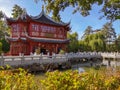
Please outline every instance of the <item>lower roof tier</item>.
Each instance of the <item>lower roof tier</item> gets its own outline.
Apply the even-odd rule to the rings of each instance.
[[[41,38],[31,37],[27,36],[29,37],[21,37],[17,38],[7,37],[6,39],[12,42],[21,41],[25,42],[30,41],[35,42],[48,43],[59,43],[60,44],[65,43],[69,43],[70,40],[68,39],[63,39],[65,40],[60,39],[56,39],[46,38]]]

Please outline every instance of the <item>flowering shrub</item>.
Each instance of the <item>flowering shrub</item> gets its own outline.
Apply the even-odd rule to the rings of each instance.
[[[0,70],[0,90],[38,90],[37,86],[34,81],[33,76],[34,75],[29,74],[28,75],[26,71],[22,69],[17,69],[19,70]]]
[[[114,71],[110,69],[111,70],[99,70],[97,71],[92,69],[91,71],[90,69],[90,71],[79,74],[78,73],[77,71],[71,71],[61,72],[57,71],[53,72],[48,72],[46,75],[47,78],[43,80],[41,80],[42,85],[44,86],[45,90],[119,90],[120,88],[120,72],[118,71]]]
[[[91,69],[86,72],[80,73],[79,75],[78,71],[67,71],[63,72],[57,71],[51,72],[47,72],[45,78],[44,77],[41,81],[39,77],[38,76],[35,81],[35,77],[32,75],[27,73],[25,70],[21,69],[16,69],[18,70],[0,70],[0,90],[120,90],[120,70],[106,69],[97,70]]]

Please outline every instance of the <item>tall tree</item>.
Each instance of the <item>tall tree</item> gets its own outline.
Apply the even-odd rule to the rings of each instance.
[[[9,35],[10,33],[10,29],[6,24],[4,21],[0,20],[0,39],[6,38],[5,37],[5,35]]]
[[[4,16],[3,12],[1,10],[0,13],[0,19],[1,21]]]
[[[2,51],[5,53],[9,51],[10,47],[10,45],[4,37],[0,42],[2,43]]]
[[[82,39],[86,37],[86,36],[91,34],[92,32],[93,31],[91,26],[88,26],[84,32],[83,36],[81,37]]]
[[[107,23],[103,26],[102,31],[103,35],[104,33],[106,43],[107,51],[111,51],[112,48],[110,47],[112,47],[114,42],[115,42],[116,38],[116,33],[113,27],[112,28],[112,23]]]
[[[0,56],[2,52],[2,43],[0,41]]]
[[[119,37],[117,37],[115,42],[116,50],[120,52],[120,35],[117,36]]]
[[[68,46],[68,51],[71,52],[77,52],[79,48],[78,35],[78,34],[79,33],[75,32],[71,34],[69,32],[67,36],[70,40],[70,42]]]
[[[106,43],[110,42],[114,42],[116,38],[116,34],[115,30],[112,26],[112,23],[107,23],[103,26],[102,31],[105,36],[106,42]]]
[[[3,13],[4,12],[0,11],[0,39],[4,37],[4,33],[6,32],[4,32],[6,28],[5,25],[5,24],[2,19],[3,19]]]
[[[4,20],[4,15],[2,11],[0,11],[0,39],[5,38],[5,34],[8,35],[10,34],[10,28],[7,26],[5,21]]]
[[[120,0],[51,0],[53,1],[49,0],[34,0],[35,2],[40,1],[44,1],[44,2],[46,6],[45,6],[47,10],[47,12],[50,12],[48,13],[52,12],[54,17],[60,18],[59,12],[62,11],[66,10],[65,9],[65,8],[70,7],[70,6],[74,8],[74,9],[73,13],[80,12],[80,14],[83,14],[81,15],[86,16],[90,14],[89,11],[93,8],[91,7],[95,4],[97,4],[99,7],[101,4],[102,8],[101,12],[104,12],[104,17],[105,15],[108,19],[113,20],[113,19],[115,20],[120,19],[120,5],[119,7],[120,3]]]
[[[8,52],[9,50],[9,44],[5,39],[5,35],[9,35],[10,28],[9,30],[9,28],[4,21],[3,16],[4,18],[4,15],[2,11],[0,11],[0,54],[3,52]]]
[[[80,46],[79,46],[82,51],[105,51],[106,50],[106,46],[104,38],[105,40],[105,38],[102,32],[100,32],[102,31],[91,34],[85,36],[85,38],[79,41]]]
[[[89,44],[90,46],[92,51],[105,51],[106,47],[105,40],[104,42],[104,37],[103,33],[99,32],[98,32],[94,34],[91,34],[91,37],[94,37],[91,39],[90,37],[91,41],[90,39]]]
[[[22,15],[23,11],[23,9],[19,6],[16,4],[15,4],[12,10],[12,14],[13,18],[17,18],[18,16]]]

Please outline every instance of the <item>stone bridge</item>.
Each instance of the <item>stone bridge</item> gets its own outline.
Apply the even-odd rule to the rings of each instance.
[[[75,62],[83,61],[94,62],[98,60],[102,60],[104,58],[114,58],[112,59],[120,58],[120,53],[110,53],[104,52],[106,53],[98,52],[79,52],[75,53],[67,53],[63,55],[64,54],[53,54],[52,56],[46,55],[41,55],[43,54],[37,55],[31,55],[27,56],[23,55],[17,56],[7,56],[1,55],[0,60],[0,66],[4,66],[9,65],[14,67],[21,66],[28,66],[33,67],[31,66],[29,65],[37,64],[38,66],[41,65],[53,65],[53,66],[57,64],[57,66],[63,64],[68,63],[65,65],[69,66]]]

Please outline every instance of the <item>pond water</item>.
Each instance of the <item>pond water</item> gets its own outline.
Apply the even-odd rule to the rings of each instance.
[[[101,66],[111,67],[115,67],[120,66],[120,59],[115,60],[117,59],[103,59],[102,61],[94,62],[90,63],[92,62],[87,62],[79,63],[72,65],[72,70],[74,70],[85,67],[91,67],[99,66],[103,65]]]

